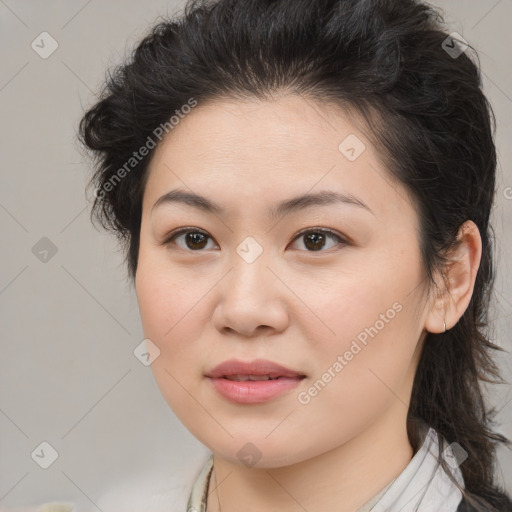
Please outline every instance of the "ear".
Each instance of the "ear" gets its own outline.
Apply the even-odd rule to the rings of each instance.
[[[431,333],[444,333],[443,319],[446,323],[446,331],[454,326],[465,312],[471,300],[477,273],[481,261],[482,243],[481,238],[477,225],[472,221],[468,220],[459,229],[457,245],[448,256],[449,262],[444,270],[442,283],[438,285],[438,293],[431,306],[425,322],[424,328]]]

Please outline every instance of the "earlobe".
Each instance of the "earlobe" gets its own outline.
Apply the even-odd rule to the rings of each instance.
[[[482,242],[478,228],[473,221],[467,220],[459,230],[457,246],[448,257],[449,262],[444,270],[444,277],[440,291],[432,305],[425,322],[425,328],[428,332],[441,333],[453,327],[459,320],[466,310],[471,300],[482,253]]]

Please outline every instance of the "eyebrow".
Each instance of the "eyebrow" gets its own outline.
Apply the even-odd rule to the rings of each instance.
[[[344,193],[325,190],[315,193],[308,193],[288,199],[269,208],[269,217],[272,219],[278,219],[292,212],[299,211],[306,208],[336,204],[343,204],[355,206],[367,211],[375,215],[369,206],[359,198],[350,193]],[[156,208],[165,204],[171,204],[173,203],[184,204],[203,211],[220,215],[226,215],[225,209],[213,201],[205,197],[195,193],[179,189],[175,189],[166,193],[159,198],[152,207],[151,215]]]

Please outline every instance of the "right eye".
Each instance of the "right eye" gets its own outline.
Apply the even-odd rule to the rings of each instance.
[[[200,252],[207,244],[207,240],[209,239],[213,240],[207,233],[197,228],[188,228],[181,228],[173,232],[167,237],[163,243],[163,245],[170,246],[176,245],[175,246],[186,251]],[[179,240],[183,235],[182,244],[176,243],[176,240]]]

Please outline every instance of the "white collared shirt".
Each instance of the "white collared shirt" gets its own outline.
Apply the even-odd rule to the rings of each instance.
[[[463,477],[456,457],[451,445],[447,445],[446,440],[432,428],[428,428],[423,424],[421,429],[424,439],[422,445],[402,472],[393,480],[361,507],[356,512],[456,512],[462,497],[461,491],[439,464],[438,457],[442,456],[446,461],[455,480],[464,488]],[[213,469],[213,454],[205,463],[192,487],[187,506],[187,512],[205,512],[210,477]],[[457,447],[457,455],[461,458],[461,447]]]

